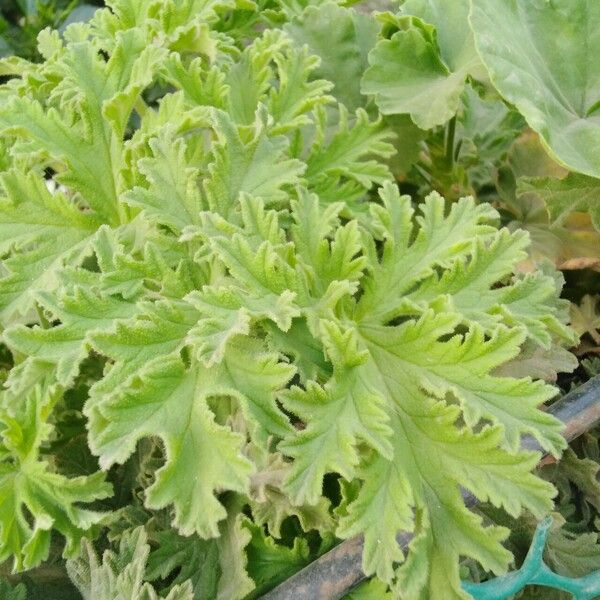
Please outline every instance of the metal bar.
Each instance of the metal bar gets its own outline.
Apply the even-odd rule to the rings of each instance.
[[[362,536],[358,536],[341,543],[271,591],[262,596],[262,600],[338,600],[365,578],[361,568],[363,544]],[[571,441],[593,427],[600,422],[600,374],[572,391],[548,408],[549,412],[565,423],[564,435],[567,441]],[[527,436],[522,439],[522,448],[529,450],[542,450],[534,438]],[[406,549],[413,535],[409,533],[398,533],[397,539],[400,546]],[[466,506],[473,506],[478,500],[465,490],[463,496]]]

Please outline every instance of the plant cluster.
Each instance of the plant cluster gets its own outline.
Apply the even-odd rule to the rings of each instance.
[[[0,407],[0,559],[18,572],[62,563],[84,599],[238,600],[259,596],[345,538],[364,536],[363,571],[374,579],[350,598],[466,599],[460,577],[504,573],[545,513],[561,510],[564,526],[549,535],[548,552],[564,553],[551,565],[560,572],[600,566],[600,550],[590,529],[597,500],[597,440],[592,434],[558,463],[536,471],[539,453],[520,450],[520,436],[531,435],[556,459],[565,448],[561,423],[542,409],[557,393],[557,375],[575,370],[574,345],[591,375],[600,341],[597,300],[600,257],[598,71],[600,5],[578,0],[549,3],[520,0],[405,0],[397,12],[367,13],[332,0],[111,0],[87,22],[73,23],[61,33],[45,28],[37,37],[38,62],[11,55],[0,66],[0,248],[1,392]],[[560,270],[585,274],[586,288],[566,287]],[[466,509],[460,490],[473,492],[483,507]],[[415,534],[407,553],[395,539],[400,531]],[[21,599],[25,588],[2,592]]]

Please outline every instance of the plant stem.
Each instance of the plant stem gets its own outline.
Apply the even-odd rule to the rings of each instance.
[[[426,182],[429,185],[431,185],[431,177],[429,173],[428,173],[426,169],[417,163],[414,166],[417,171]]]
[[[70,582],[64,565],[54,565],[40,566],[24,573],[20,573],[16,574],[11,572],[8,562],[0,566],[0,577],[7,580],[11,585],[15,585],[22,581],[26,576],[39,585],[52,583],[65,582]]]
[[[456,126],[456,116],[454,116],[449,121],[446,133],[445,148],[445,158],[447,167],[449,172],[451,170],[454,162],[454,145]]]

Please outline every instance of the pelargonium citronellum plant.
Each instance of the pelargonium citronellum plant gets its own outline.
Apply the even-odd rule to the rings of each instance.
[[[496,375],[496,369],[517,356],[525,342],[546,348],[573,341],[553,276],[515,273],[529,242],[526,233],[499,228],[496,210],[466,197],[451,204],[434,192],[421,202],[400,194],[388,168],[395,136],[370,105],[344,107],[358,97],[322,78],[323,67],[300,38],[312,9],[274,1],[259,9],[247,0],[114,0],[87,24],[71,25],[63,37],[46,30],[39,37],[40,65],[13,58],[1,64],[7,81],[0,87],[0,243],[3,259],[0,299],[5,381],[1,407],[0,556],[20,570],[40,565],[63,540],[65,557],[77,557],[83,539],[117,539],[133,561],[130,579],[98,563],[91,546],[68,568],[83,593],[102,600],[121,584],[133,595],[171,588],[171,598],[241,598],[282,574],[264,565],[268,556],[291,573],[340,538],[364,535],[363,569],[412,597],[461,598],[457,559],[471,556],[491,571],[502,572],[512,558],[501,543],[508,533],[463,506],[460,487],[515,516],[525,509],[539,516],[552,507],[553,487],[531,473],[538,455],[518,450],[521,434],[532,434],[546,450],[557,455],[564,445],[559,422],[538,408],[556,392],[543,382]],[[330,3],[354,37],[376,35],[372,19]],[[406,557],[395,539],[399,530],[416,534]]]

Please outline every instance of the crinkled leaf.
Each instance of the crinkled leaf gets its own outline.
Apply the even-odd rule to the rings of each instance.
[[[122,392],[103,404],[93,413],[90,428],[90,442],[93,449],[100,457],[101,465],[106,467],[116,462],[123,463],[133,451],[138,440],[143,437],[158,435],[165,443],[166,463],[157,473],[156,480],[146,492],[147,507],[158,509],[171,504],[175,506],[175,525],[184,536],[196,532],[205,537],[218,536],[218,522],[226,517],[226,511],[213,494],[217,490],[226,489],[245,492],[253,465],[240,454],[242,438],[214,421],[214,416],[206,402],[207,391],[203,391],[203,375],[201,370],[193,367],[188,370],[178,357],[170,356],[146,371]],[[195,478],[190,482],[189,472],[196,472]]]
[[[418,318],[395,324],[397,312],[386,309],[413,290],[427,289],[429,277],[448,274],[478,252],[478,246],[463,237],[469,230],[491,240],[493,213],[465,199],[446,213],[440,197],[428,198],[417,232],[412,233],[413,215],[409,202],[388,185],[381,193],[384,204],[373,211],[374,227],[385,241],[379,254],[367,243],[368,272],[361,281],[364,291],[355,308],[356,328],[346,331],[336,325],[321,330],[328,359],[334,364],[333,374],[324,385],[309,383],[304,391],[294,390],[281,397],[285,405],[308,425],[279,446],[297,459],[286,481],[288,491],[299,501],[317,496],[325,473],[334,470],[345,478],[363,482],[340,519],[337,534],[343,537],[364,534],[363,569],[391,583],[395,580],[394,564],[405,560],[395,534],[415,529],[414,511],[424,511],[417,537],[422,540],[419,551],[427,556],[428,572],[414,582],[415,589],[448,590],[452,597],[463,597],[455,561],[461,556],[475,556],[486,568],[501,572],[511,557],[499,544],[507,532],[499,527],[484,528],[482,521],[463,506],[459,487],[469,489],[480,499],[501,506],[512,515],[525,507],[539,515],[550,507],[553,489],[529,473],[537,456],[517,451],[521,434],[534,434],[543,445],[557,454],[564,445],[560,422],[536,408],[556,391],[540,382],[492,375],[493,370],[516,356],[527,334],[509,322],[491,327],[488,337],[474,315],[449,312],[441,287],[428,301],[430,308]],[[504,267],[481,268],[489,291],[514,268],[522,255],[517,242],[513,250],[505,255],[501,244],[491,243],[492,253]],[[502,287],[508,295],[519,292],[519,281]],[[437,531],[453,532],[442,542]],[[541,331],[552,329],[552,323],[540,323]],[[479,428],[483,418],[494,425]],[[413,268],[398,270],[405,260]],[[341,393],[350,382],[352,394]],[[369,390],[362,399],[355,391]],[[365,458],[357,462],[358,447]],[[550,304],[543,312],[556,313]],[[486,316],[495,314],[490,306]]]
[[[70,385],[78,372],[80,364],[89,353],[92,336],[112,328],[116,321],[126,319],[136,314],[138,310],[134,304],[112,297],[104,298],[81,288],[76,288],[73,293],[62,297],[58,304],[50,294],[39,293],[34,297],[40,306],[50,312],[51,318],[60,320],[60,325],[51,328],[18,326],[7,329],[4,334],[4,339],[8,346],[33,360],[41,361],[55,366],[57,382],[66,387]]]
[[[342,332],[333,324],[326,324],[327,349],[334,366],[334,376],[323,389],[315,382],[309,382],[306,389],[292,388],[282,399],[285,407],[303,420],[308,425],[303,431],[291,437],[279,448],[286,454],[295,458],[292,469],[286,480],[287,489],[299,503],[317,504],[324,476],[327,472],[336,471],[350,481],[355,475],[355,469],[359,462],[359,456],[356,450],[359,440],[369,445],[390,459],[393,454],[391,441],[392,433],[384,407],[384,400],[378,391],[367,378],[361,378],[361,369],[353,368],[367,360],[367,354],[359,350],[355,331]]]
[[[34,174],[27,175],[19,171],[7,171],[2,178],[2,185],[8,197],[2,201],[0,213],[1,252],[6,253],[14,249],[15,253],[3,262],[8,273],[0,280],[0,317],[5,324],[14,316],[27,313],[33,307],[35,291],[51,292],[59,286],[57,275],[65,264],[76,263],[88,252],[90,240],[100,223],[93,215],[83,213],[60,192],[51,193],[42,179]]]
[[[310,188],[326,198],[331,192],[330,187],[339,187],[343,181],[355,182],[364,188],[370,189],[374,183],[382,183],[390,178],[389,170],[386,165],[376,161],[373,157],[387,158],[394,153],[394,147],[389,143],[394,134],[385,125],[382,120],[370,121],[366,112],[362,109],[357,110],[355,120],[350,120],[348,113],[344,107],[340,106],[337,128],[330,139],[326,139],[321,130],[312,146],[311,151],[306,160],[307,168],[305,175]],[[326,126],[326,119],[324,111],[320,116],[320,130]],[[343,196],[339,200],[346,200]]]
[[[177,231],[181,231],[185,226],[198,223],[200,211],[204,208],[198,184],[198,169],[191,166],[185,156],[186,147],[184,139],[174,137],[173,133],[165,129],[160,137],[150,140],[153,157],[140,160],[138,167],[150,183],[150,189],[135,188],[125,196],[125,201],[132,206],[139,207],[149,219],[171,226]]]
[[[271,138],[267,137],[258,113],[253,138],[249,143],[244,143],[236,127],[227,114],[216,110],[214,116],[219,143],[215,150],[215,161],[210,168],[210,177],[205,179],[204,187],[208,205],[212,211],[226,216],[238,200],[241,192],[261,198],[268,204],[276,204],[285,198],[282,186],[296,184],[305,167],[299,160],[284,158],[289,143],[285,137],[279,136]]]
[[[104,377],[91,388],[91,401],[87,406],[89,412],[92,407],[91,402],[104,399],[117,391],[121,387],[131,382],[134,376],[147,367],[175,354],[182,345],[185,337],[197,318],[197,313],[186,304],[162,302],[147,306],[145,312],[137,318],[115,323],[114,328],[109,331],[95,332],[91,337],[91,345],[97,351],[112,359],[113,363],[107,370]]]
[[[304,531],[316,530],[324,534],[332,530],[332,519],[329,511],[330,503],[327,498],[320,497],[316,504],[294,504],[284,490],[284,482],[291,469],[291,464],[285,461],[281,453],[266,453],[257,446],[251,454],[257,466],[257,472],[252,476],[251,482],[250,504],[255,524],[266,525],[270,534],[276,538],[282,538],[281,528],[284,521],[291,516],[297,517],[301,526]]]

